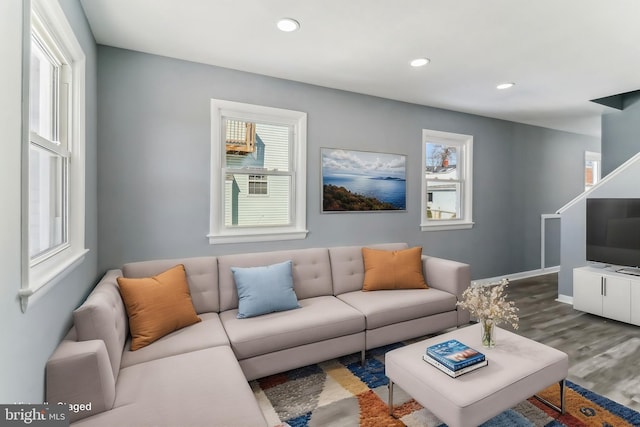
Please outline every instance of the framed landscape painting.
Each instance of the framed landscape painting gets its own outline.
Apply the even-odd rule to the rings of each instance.
[[[322,213],[349,212],[396,211],[406,211],[406,155],[327,148],[321,148],[322,194]]]

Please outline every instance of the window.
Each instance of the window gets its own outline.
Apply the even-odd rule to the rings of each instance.
[[[212,115],[211,230],[208,236],[211,244],[276,240],[303,239],[306,235],[306,113],[213,99],[212,104]]]
[[[473,224],[472,215],[472,148],[473,140],[472,136],[430,130],[423,130],[423,167],[421,223],[422,231],[471,228]]]
[[[47,256],[68,242],[68,227],[66,177],[70,155],[68,136],[65,130],[69,117],[68,95],[70,88],[70,71],[66,61],[55,44],[46,41],[48,36],[39,25],[34,25],[31,35],[29,110],[30,143],[29,158],[29,254],[32,262]]]
[[[268,195],[268,183],[266,175],[249,175],[249,179],[248,194],[251,195]]]
[[[24,311],[29,297],[44,285],[60,279],[62,275],[80,261],[86,252],[84,245],[84,55],[59,5],[45,0],[32,0],[29,52],[28,108],[29,114],[24,153],[27,182],[23,188],[26,211],[24,215],[23,240],[28,248],[24,256],[23,269],[23,283],[20,294]]]
[[[601,175],[601,155],[600,153],[585,151],[585,191],[590,189],[600,181]]]

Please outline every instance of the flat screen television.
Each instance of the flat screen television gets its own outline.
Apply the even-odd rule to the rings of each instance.
[[[640,267],[640,199],[618,198],[589,198],[586,202],[586,257],[588,261],[627,267]]]

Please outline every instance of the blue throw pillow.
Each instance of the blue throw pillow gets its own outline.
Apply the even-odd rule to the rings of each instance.
[[[246,318],[274,312],[299,308],[297,297],[293,289],[292,261],[285,262],[266,266],[245,268],[231,267],[237,289],[239,300],[239,304],[237,318]]]

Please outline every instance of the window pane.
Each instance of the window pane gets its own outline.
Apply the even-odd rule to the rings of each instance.
[[[252,168],[286,172],[290,171],[290,126],[243,122],[237,120],[223,119],[226,138],[226,150],[225,163],[227,168],[239,169],[244,168]],[[255,128],[255,134],[252,133]]]
[[[427,179],[459,179],[457,166],[458,164],[458,147],[456,146],[432,143],[426,142],[426,173]]]
[[[258,226],[279,226],[291,224],[290,212],[291,176],[276,176],[270,175],[263,177],[267,179],[256,183],[264,186],[265,193],[251,193],[250,184],[257,182],[249,180],[257,175],[255,175],[236,173],[226,175],[224,200],[225,208],[225,226],[229,227]],[[255,197],[254,194],[264,194],[260,197]]]
[[[65,197],[63,185],[65,179],[66,159],[58,155],[31,143],[29,161],[29,253],[32,258],[66,242],[66,228]]]
[[[37,41],[31,38],[30,83],[30,98],[29,102],[30,116],[30,129],[46,139],[53,141],[56,139],[54,122],[55,112],[54,108],[57,67]]]
[[[450,183],[439,181],[427,181],[427,218],[430,220],[448,220],[461,218],[460,212],[461,204],[461,190],[460,183]]]

